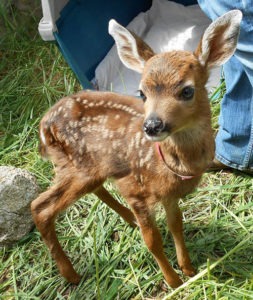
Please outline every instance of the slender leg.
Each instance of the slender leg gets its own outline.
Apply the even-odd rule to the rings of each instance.
[[[183,234],[183,230],[182,215],[180,210],[178,206],[178,202],[176,201],[165,201],[163,204],[165,208],[166,212],[168,226],[172,234],[175,243],[178,262],[179,265],[183,272],[188,276],[193,276],[195,275],[195,271],[191,263],[191,262],[187,249],[185,245]]]
[[[178,275],[171,266],[168,261],[165,255],[163,248],[161,236],[155,224],[151,215],[148,207],[145,201],[136,199],[129,199],[129,203],[132,208],[136,218],[138,222],[145,242],[149,250],[153,255],[162,271],[167,282],[170,286],[174,288],[180,286],[182,282]]]
[[[65,279],[69,282],[74,284],[78,284],[81,278],[80,274],[77,274],[72,265],[70,261],[62,249],[60,244],[57,238],[55,231],[54,221],[58,213],[65,209],[86,192],[84,183],[81,183],[80,178],[71,178],[67,179],[65,178],[59,181],[47,191],[43,193],[36,199],[31,203],[31,210],[33,215],[34,221],[44,241],[48,247],[52,255],[56,262],[60,272]]]
[[[101,186],[93,192],[95,194],[104,202],[110,207],[114,210],[128,223],[133,227],[136,227],[136,220],[133,214],[129,209],[122,205],[112,197],[110,193],[102,186]]]

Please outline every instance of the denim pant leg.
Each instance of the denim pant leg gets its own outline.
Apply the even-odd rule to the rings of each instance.
[[[216,138],[216,158],[223,163],[233,168],[242,170],[247,169],[253,169],[253,45],[253,6],[250,0],[211,0],[198,0],[200,6],[205,13],[213,20],[224,13],[235,8],[240,9],[243,13],[243,19],[241,23],[241,30],[236,52],[232,58],[224,65],[224,71],[227,91],[221,103],[221,111],[219,121],[220,128]]]

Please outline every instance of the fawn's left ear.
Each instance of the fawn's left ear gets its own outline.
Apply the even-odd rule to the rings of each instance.
[[[240,23],[242,18],[242,14],[240,10],[232,10],[218,18],[213,22],[209,26],[205,31],[203,36],[195,52],[201,64],[209,69],[213,67],[222,65],[232,56],[236,48],[240,30]]]
[[[150,58],[156,54],[153,51],[147,44],[134,34],[129,31],[114,20],[112,19],[109,23],[109,33],[114,39],[116,43],[118,53],[121,60],[124,65],[129,68],[141,73],[143,70],[145,62]]]

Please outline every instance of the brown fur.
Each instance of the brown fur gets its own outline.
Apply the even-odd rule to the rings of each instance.
[[[54,221],[58,213],[65,209],[84,194],[93,192],[118,213],[131,225],[140,227],[144,240],[160,267],[168,284],[173,287],[179,286],[182,281],[170,265],[164,253],[161,237],[152,216],[152,208],[161,201],[165,209],[169,228],[175,242],[178,262],[184,273],[190,276],[195,274],[184,242],[181,212],[178,206],[178,200],[194,190],[201,177],[197,177],[184,181],[170,170],[182,175],[195,175],[204,172],[214,155],[214,143],[211,125],[211,114],[205,86],[208,76],[207,64],[203,65],[197,58],[201,53],[201,43],[196,54],[180,51],[176,51],[154,55],[153,50],[137,38],[138,54],[131,62],[131,45],[121,37],[126,47],[121,47],[121,59],[127,59],[130,66],[138,65],[137,70],[146,61],[140,86],[147,99],[144,105],[140,99],[107,92],[84,91],[62,99],[49,110],[40,122],[41,154],[50,158],[55,165],[55,184],[31,203],[31,208],[35,223],[56,262],[61,273],[69,282],[76,284],[81,280],[61,247],[55,233]],[[153,142],[147,140],[142,129],[143,122],[154,111],[170,128],[170,135],[159,143],[168,167],[160,159]],[[120,204],[101,186],[107,178],[113,178],[123,196],[130,206],[133,212]],[[189,101],[182,99],[182,89],[189,85],[195,88],[194,98]],[[123,37],[130,34],[119,26],[111,31],[116,37],[118,28]],[[138,55],[142,56],[139,62]]]
[[[77,283],[80,278],[75,272],[72,266],[62,251],[54,233],[53,221],[58,213],[66,208],[82,195],[89,192],[93,192],[121,215],[130,225],[135,226],[135,217],[140,225],[146,244],[157,260],[170,286],[178,286],[181,282],[178,276],[170,266],[163,252],[161,239],[151,216],[151,211],[155,204],[160,201],[164,204],[170,225],[172,219],[168,216],[177,212],[178,216],[175,222],[181,219],[180,212],[176,204],[177,200],[193,190],[200,178],[184,181],[170,172],[159,158],[154,147],[154,143],[146,139],[142,130],[142,126],[144,119],[144,108],[141,100],[112,93],[84,91],[72,96],[64,98],[52,107],[40,122],[40,127],[45,137],[46,143],[41,142],[41,154],[49,157],[56,166],[56,172],[55,185],[48,191],[40,195],[32,204],[32,210],[35,222],[58,265],[63,276],[70,282]],[[198,108],[202,108],[203,116],[197,117],[202,121],[197,127],[196,135],[190,131],[180,132],[160,143],[167,162],[173,170],[181,174],[189,175],[202,173],[213,156],[212,132],[210,126],[210,118],[209,105],[203,90],[200,94]],[[121,205],[101,186],[108,177],[115,179],[121,193],[132,207],[134,215],[126,208]],[[186,274],[190,275],[194,272],[184,245],[182,236],[180,237],[179,256],[179,263]],[[182,235],[180,222],[178,235]],[[164,86],[169,90],[168,83],[163,82]],[[181,108],[182,112],[189,107]],[[204,147],[207,152],[202,153]],[[52,231],[52,236],[48,233]],[[59,258],[60,254],[64,256]]]

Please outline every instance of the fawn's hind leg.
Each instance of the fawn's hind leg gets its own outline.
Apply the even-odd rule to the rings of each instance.
[[[188,276],[193,276],[195,275],[195,271],[191,263],[187,248],[186,248],[184,240],[183,231],[182,215],[177,201],[164,201],[163,204],[165,208],[166,212],[167,222],[175,243],[176,250],[178,263],[183,272]]]
[[[39,195],[31,204],[31,209],[35,224],[40,232],[43,239],[56,262],[60,272],[67,281],[74,284],[78,284],[81,278],[80,274],[77,274],[68,258],[62,249],[55,232],[55,228],[54,224],[57,214],[65,209],[84,194],[92,191],[86,187],[88,187],[88,181],[84,182],[84,178],[71,176],[67,177],[63,177],[56,181],[56,184],[47,191]]]
[[[135,227],[136,227],[136,220],[133,213],[126,207],[122,205],[116,200],[115,200],[109,192],[102,186],[101,186],[93,192],[95,194],[104,202],[121,216],[130,226]]]

